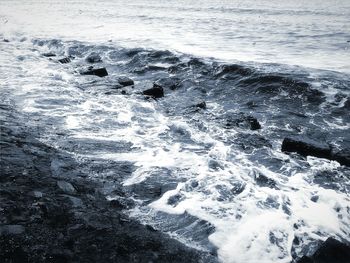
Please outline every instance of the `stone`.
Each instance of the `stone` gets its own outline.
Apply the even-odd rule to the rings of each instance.
[[[102,62],[102,59],[100,55],[94,52],[92,53],[86,57],[86,61],[89,63],[97,63]]]
[[[276,182],[272,179],[261,173],[257,171],[254,171],[254,178],[257,184],[261,187],[266,187],[273,188],[277,189]]]
[[[103,68],[93,69],[91,66],[88,70],[80,73],[82,75],[94,75],[99,77],[103,77],[108,76],[108,72],[107,72],[106,68]]]
[[[30,192],[30,195],[36,198],[42,198],[43,197],[43,193],[39,191],[34,191]]]
[[[261,129],[261,125],[260,124],[256,118],[252,116],[243,114],[244,113],[240,113],[237,117],[230,116],[229,115],[226,123],[226,127],[229,128],[232,126],[236,126],[242,128],[244,128],[252,130],[256,130]]]
[[[83,206],[83,201],[79,198],[67,195],[63,195],[69,199],[73,207],[83,207],[84,205]]]
[[[43,53],[42,55],[45,57],[54,57],[57,55],[51,52],[47,52],[49,53]]]
[[[163,88],[163,89],[167,89],[174,90],[180,87],[181,86],[180,81],[181,83],[180,79],[176,78],[162,78],[155,81],[154,84]]]
[[[320,158],[326,158],[324,159],[334,160],[338,162],[342,165],[350,166],[350,153],[349,149],[344,149],[337,152],[333,152],[331,148],[326,144],[319,143],[314,141],[310,139],[303,139],[285,138],[282,143],[281,150],[284,152],[295,152],[305,157],[308,156],[312,156]]]
[[[134,81],[131,79],[127,77],[122,77],[118,78],[118,83],[124,87],[126,86],[130,86],[134,85]]]
[[[332,156],[333,160],[335,160],[339,162],[339,163],[343,165],[350,166],[350,149],[344,149],[337,152],[332,152]]]
[[[310,263],[308,262],[315,263],[348,263],[350,259],[350,246],[339,241],[333,238],[328,238],[316,251],[311,257],[304,256],[297,262],[300,263]]]
[[[153,97],[154,98],[160,98],[164,96],[164,91],[162,87],[155,84],[153,84],[155,85],[151,88],[143,91],[143,94],[149,96]]]
[[[71,62],[71,61],[70,57],[64,57],[66,58],[59,59],[58,62],[62,64],[66,64]]]
[[[24,226],[20,225],[5,225],[0,227],[0,235],[17,235],[21,234],[25,232],[25,230]]]
[[[71,194],[75,193],[76,191],[74,187],[71,183],[64,181],[59,181],[58,180],[57,185],[62,191],[66,193]]]
[[[194,105],[194,107],[202,109],[206,109],[206,103],[207,102],[203,101],[199,103]]]
[[[315,142],[311,140],[300,140],[289,138],[285,138],[282,143],[281,151],[286,152],[295,152],[303,156],[313,156],[321,158],[330,158],[331,154],[331,150],[329,146]]]

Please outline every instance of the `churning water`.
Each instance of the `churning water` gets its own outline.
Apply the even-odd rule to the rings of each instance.
[[[193,1],[189,0],[177,1],[6,1],[0,0],[0,37],[9,40],[0,42],[1,102],[13,104],[28,116],[28,125],[40,127],[43,131],[40,140],[58,149],[72,154],[92,178],[124,184],[125,196],[136,203],[127,213],[191,246],[216,252],[222,262],[289,262],[303,255],[312,253],[319,242],[331,236],[350,241],[350,169],[336,162],[314,157],[303,158],[281,152],[281,142],[284,137],[298,135],[328,144],[337,149],[350,149],[350,105],[350,5],[349,1]],[[81,76],[78,70],[87,66],[85,58],[93,53],[103,58],[99,65],[106,67],[109,73],[108,77]],[[165,98],[147,101],[139,92],[152,86],[153,81],[172,80],[177,86],[165,90]],[[125,75],[135,80],[135,88],[114,89],[118,78]],[[60,64],[40,54],[53,51],[58,57],[71,56],[75,58],[70,64]],[[52,160],[52,171],[63,169],[65,164]],[[261,123],[261,129],[251,129],[251,121],[254,117]],[[110,198],[120,198],[115,192],[109,191]],[[123,169],[113,167],[116,162],[123,163]],[[193,105],[206,101],[206,107]]]

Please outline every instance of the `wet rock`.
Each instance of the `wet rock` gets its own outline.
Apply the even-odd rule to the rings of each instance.
[[[273,188],[277,189],[276,182],[272,179],[261,173],[257,171],[254,171],[254,178],[257,184],[262,187],[266,187]]]
[[[0,235],[17,235],[21,234],[25,232],[25,230],[24,226],[20,225],[3,225],[5,226],[0,226]]]
[[[295,152],[303,156],[313,156],[315,157],[338,161],[342,165],[350,166],[350,153],[349,149],[344,149],[337,152],[333,152],[330,146],[314,141],[310,139],[301,139],[285,138],[282,143],[281,151],[286,152]]]
[[[201,109],[206,109],[207,106],[205,101],[203,101],[197,104],[193,105],[193,107]]]
[[[91,68],[86,71],[79,73],[82,75],[94,75],[100,77],[104,77],[108,75],[108,73],[106,69],[107,68],[103,68],[95,69]]]
[[[94,52],[92,53],[86,57],[86,61],[89,63],[97,63],[102,62],[102,59],[100,55]]]
[[[261,125],[260,124],[256,118],[252,116],[243,114],[242,113],[237,116],[227,116],[226,127],[226,128],[230,128],[233,126],[252,130],[256,130],[261,129]]]
[[[149,96],[153,97],[154,98],[160,98],[164,96],[164,91],[162,87],[155,84],[153,84],[155,85],[151,88],[143,91],[143,94]]]
[[[282,148],[280,149],[284,152],[295,152],[303,156],[313,156],[321,158],[325,158],[329,159],[331,156],[331,150],[329,146],[324,144],[318,143],[314,141],[310,140],[300,140],[289,138],[285,138],[282,143]]]
[[[335,160],[339,162],[339,163],[343,165],[350,166],[350,149],[344,149],[337,152],[333,152],[332,155],[333,160]]]
[[[127,77],[122,77],[118,78],[118,83],[124,87],[126,86],[130,86],[134,85],[134,81],[131,79]]]
[[[178,205],[184,198],[183,195],[179,194],[175,194],[177,195],[170,196],[168,199],[167,204],[168,204],[174,207]]]
[[[75,193],[76,191],[74,187],[71,183],[64,181],[59,181],[58,180],[57,185],[62,191],[66,193],[71,194]]]
[[[45,57],[54,57],[57,55],[51,52],[47,52],[49,53],[43,53],[42,55]]]
[[[262,135],[256,134],[239,133],[237,134],[236,134],[232,141],[233,141],[235,145],[239,145],[242,149],[243,150],[247,152],[251,152],[257,149],[260,149],[264,147],[271,148],[272,146],[270,142],[264,137]]]
[[[164,89],[166,89],[175,90],[181,86],[181,82],[180,79],[176,78],[163,78],[155,81],[154,84],[163,88]]]
[[[73,207],[83,207],[83,201],[79,198],[67,195],[64,195],[65,197],[69,199]]]
[[[319,198],[319,196],[317,195],[315,195],[311,197],[310,200],[314,202],[317,202]]]
[[[36,198],[42,198],[43,197],[43,193],[39,191],[34,191],[30,192],[30,195]]]
[[[71,58],[69,57],[64,57],[66,58],[59,59],[58,62],[62,64],[66,64],[71,62]]]
[[[350,246],[347,244],[342,243],[339,241],[333,238],[328,238],[316,251],[311,257],[304,256],[297,262],[300,263],[331,263],[329,262],[336,263],[348,263],[350,260]]]

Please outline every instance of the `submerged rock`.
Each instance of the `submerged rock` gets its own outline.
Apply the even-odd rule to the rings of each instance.
[[[127,77],[122,77],[118,78],[118,83],[124,87],[126,86],[130,86],[134,85],[134,81],[131,79]]]
[[[54,57],[57,55],[51,52],[47,52],[49,53],[43,53],[42,55],[45,57]]]
[[[21,234],[25,232],[25,228],[21,225],[5,225],[0,227],[0,236],[3,235],[17,235]]]
[[[180,81],[181,83],[180,79],[176,78],[163,78],[155,81],[154,84],[158,86],[164,88],[162,89],[167,89],[174,90],[180,87],[181,86]]]
[[[164,91],[162,87],[155,84],[153,84],[155,85],[151,88],[143,91],[143,94],[149,96],[153,97],[154,98],[160,98],[164,96]]]
[[[57,185],[63,192],[68,193],[70,194],[75,193],[76,190],[75,189],[73,185],[68,182],[64,181],[59,181],[58,180]]]
[[[315,157],[338,161],[342,165],[350,166],[350,152],[347,148],[337,152],[332,151],[331,147],[326,144],[319,143],[309,139],[301,139],[285,138],[282,143],[281,150],[284,152],[295,152],[303,156],[313,156]]]
[[[193,107],[201,109],[206,109],[207,106],[205,101],[203,101],[194,105],[193,106]]]
[[[71,58],[69,57],[64,57],[66,58],[59,59],[58,62],[62,64],[66,64],[71,62]]]
[[[252,130],[256,130],[261,129],[261,126],[257,119],[255,117],[241,113],[237,116],[228,116],[226,123],[226,128],[230,128],[233,126]]]
[[[86,71],[79,73],[82,75],[95,75],[99,77],[104,77],[108,75],[108,73],[106,69],[107,68],[103,68],[95,69],[91,68]]]
[[[304,156],[309,156],[309,155],[322,158],[327,158],[329,159],[331,155],[331,150],[329,146],[324,144],[318,143],[314,141],[310,140],[298,140],[290,138],[285,138],[282,143],[282,148],[280,149],[284,152],[296,152],[301,155]]]
[[[300,263],[346,263],[350,262],[350,246],[346,244],[344,244],[337,240],[333,238],[328,238],[317,250],[313,255],[309,257],[308,256],[304,256],[297,262]]]
[[[89,63],[98,63],[102,61],[101,56],[98,54],[94,52],[92,53],[86,57],[86,61]]]

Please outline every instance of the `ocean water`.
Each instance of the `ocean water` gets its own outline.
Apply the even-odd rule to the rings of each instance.
[[[2,103],[12,104],[28,116],[28,125],[40,127],[42,142],[69,153],[81,163],[81,169],[92,178],[106,182],[109,199],[121,197],[111,190],[115,182],[124,185],[124,195],[135,204],[126,213],[168,234],[192,247],[216,253],[222,262],[291,262],[305,255],[310,255],[322,241],[331,236],[343,241],[350,241],[350,169],[336,162],[314,157],[303,158],[295,154],[281,153],[281,143],[284,137],[298,136],[329,144],[335,149],[350,150],[350,104],[350,5],[349,1],[151,1],[0,1],[0,91]],[[153,81],[170,79],[176,83],[177,89],[165,88],[165,98],[147,101],[139,92],[152,86]],[[107,67],[108,77],[80,76],[79,71],[89,66],[85,59],[92,54],[98,54],[103,61],[93,66]],[[135,88],[114,89],[119,76],[127,76],[135,80]],[[69,173],[69,169],[57,160],[52,160],[52,171]],[[248,119],[253,117],[259,121],[262,129],[252,130]],[[66,56],[73,56],[72,63],[60,64],[56,60]],[[49,59],[41,54],[53,51],[57,56]],[[193,106],[206,101],[206,109]],[[114,167],[114,163],[123,163],[123,169]]]

